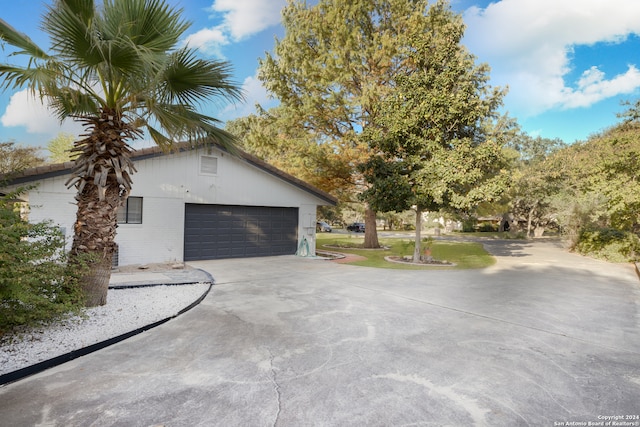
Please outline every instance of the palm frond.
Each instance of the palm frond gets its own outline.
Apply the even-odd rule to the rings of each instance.
[[[104,87],[113,86],[128,76],[136,76],[143,72],[142,62],[131,40],[125,36],[127,23],[123,21],[112,22],[94,11],[92,3],[90,7],[86,5],[80,0],[69,0],[62,2],[57,2],[49,11],[44,20],[44,28],[50,35],[53,43],[52,50],[67,63],[75,64],[77,68],[91,69],[93,73],[106,83]]]
[[[165,131],[166,135],[157,130],[151,131],[151,126],[146,122],[151,135],[155,142],[161,146],[178,142],[187,142],[196,145],[202,144],[212,140],[234,154],[237,150],[236,146],[236,137],[220,128],[221,122],[214,118],[198,113],[192,106],[156,103],[148,106],[149,115],[159,124],[161,129]]]
[[[35,44],[27,35],[18,31],[1,18],[0,21],[0,40],[1,40],[16,48],[21,49],[13,54],[27,55],[32,58],[45,60],[49,59],[49,55]]]
[[[26,67],[0,63],[0,84],[7,88],[26,86],[46,98],[58,118],[74,117],[83,120],[98,117],[105,111],[128,120],[133,129],[147,128],[159,146],[171,146],[174,142],[214,140],[231,151],[235,143],[234,137],[220,129],[221,123],[216,119],[197,112],[195,106],[210,101],[234,101],[243,99],[241,90],[231,79],[232,74],[229,63],[198,58],[195,50],[184,48],[176,49],[177,44],[189,25],[181,16],[180,10],[173,8],[164,0],[103,0],[97,9],[95,0],[55,0],[48,9],[43,21],[43,29],[49,33],[52,44],[49,57],[28,39],[0,19],[0,36],[35,59]]]
[[[160,99],[170,103],[190,104],[196,102],[201,102],[213,98],[220,97],[228,101],[243,100],[243,93],[231,79],[231,69],[228,63],[219,61],[207,60],[197,58],[194,49],[183,48],[173,53],[166,68],[163,73],[160,88],[163,92],[159,94]]]
[[[103,60],[101,53],[96,47],[98,35],[94,27],[95,19],[86,10],[93,1],[84,2],[79,1],[59,1],[48,7],[48,11],[45,15],[43,21],[43,29],[50,35],[53,51],[67,62],[71,62],[81,66],[94,66]]]
[[[68,117],[84,117],[94,115],[100,108],[100,103],[97,101],[98,97],[83,90],[79,90],[68,87],[64,87],[49,91],[50,106],[59,120],[62,120]]]
[[[167,152],[171,150],[175,145],[175,141],[174,141],[157,129],[152,126],[148,124],[146,126],[149,133],[153,140],[163,151]]]
[[[58,0],[67,6],[69,10],[72,10],[83,22],[87,22],[91,21],[94,17],[96,12],[95,5],[93,0]]]
[[[105,2],[103,19],[105,24],[103,28],[105,32],[104,37],[112,39],[123,38],[129,39],[134,46],[158,53],[164,54],[175,47],[183,33],[189,28],[190,24],[179,17],[183,11],[172,7],[160,0],[111,0]]]
[[[22,67],[0,64],[0,77],[2,80],[2,85],[4,89],[10,89],[21,88],[26,86],[30,87],[34,91],[41,87],[52,77],[46,68],[42,67]]]

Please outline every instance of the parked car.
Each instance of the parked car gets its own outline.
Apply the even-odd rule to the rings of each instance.
[[[353,232],[365,232],[365,224],[360,222],[356,222],[347,226],[347,230]]]
[[[331,232],[332,230],[331,226],[327,223],[323,221],[318,221],[316,226],[316,230],[320,232]]]

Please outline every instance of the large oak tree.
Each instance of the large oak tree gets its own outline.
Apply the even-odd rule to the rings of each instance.
[[[269,91],[279,100],[289,125],[309,132],[317,144],[328,145],[350,171],[352,194],[356,194],[369,187],[356,167],[374,153],[367,140],[362,137],[364,131],[380,126],[378,113],[381,100],[396,86],[395,79],[400,71],[414,66],[405,54],[420,39],[419,34],[427,34],[432,23],[427,18],[428,0],[320,0],[313,7],[302,1],[289,0],[283,11],[284,38],[276,41],[275,49],[261,60],[259,76]],[[367,208],[365,218],[365,247],[379,247],[375,225],[375,210]]]
[[[382,102],[376,105],[377,127],[364,130],[364,137],[376,153],[361,167],[371,187],[363,194],[377,209],[402,211],[411,207],[416,210],[416,238],[414,261],[419,261],[423,211],[439,211],[443,209],[468,211],[482,202],[493,200],[506,190],[508,178],[508,160],[503,151],[504,140],[497,111],[505,92],[489,85],[489,67],[485,64],[475,64],[475,58],[461,43],[465,28],[461,16],[452,12],[447,2],[439,1],[430,6],[419,26],[411,25],[411,30],[403,36],[405,42],[397,57],[405,66],[401,67],[395,77],[393,90],[386,92]]]

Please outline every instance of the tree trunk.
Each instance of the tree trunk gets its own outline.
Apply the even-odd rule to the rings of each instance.
[[[71,262],[82,269],[80,276],[80,285],[85,297],[85,306],[90,307],[106,304],[113,255],[115,251],[115,238],[117,226],[117,210],[127,198],[131,187],[130,174],[135,171],[131,158],[131,149],[124,141],[138,137],[142,133],[127,123],[115,111],[105,110],[97,117],[89,117],[82,120],[91,131],[85,138],[75,143],[72,151],[80,153],[74,163],[73,177],[67,182],[67,186],[76,186],[77,215],[74,227],[74,238],[71,253]]]
[[[103,200],[99,200],[98,187],[88,182],[76,197],[78,208],[76,222],[74,226],[74,239],[71,252],[74,262],[78,263],[87,262],[86,271],[81,275],[80,283],[87,308],[106,304],[113,255],[115,251],[115,239],[117,224],[117,210],[121,202],[117,184],[107,188]]]
[[[534,205],[534,207],[530,209],[528,213],[527,224],[527,231],[526,235],[527,239],[531,238],[531,230],[532,226],[533,216],[535,212],[535,206],[537,205]]]
[[[379,248],[380,246],[377,233],[376,224],[376,212],[370,208],[368,203],[365,208],[365,225],[364,248]]]
[[[93,307],[107,304],[107,295],[111,272],[111,260],[112,256],[106,256],[89,264],[87,273],[81,276],[81,285],[86,307]]]
[[[416,223],[414,252],[413,255],[413,262],[418,264],[421,260],[421,241],[422,221],[423,223],[422,214],[422,209],[416,207]]]

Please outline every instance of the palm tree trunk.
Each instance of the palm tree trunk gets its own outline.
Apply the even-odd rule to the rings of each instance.
[[[80,285],[85,298],[85,306],[90,307],[106,304],[113,255],[115,251],[115,239],[117,224],[117,209],[121,203],[117,184],[107,188],[103,200],[99,199],[97,187],[91,183],[87,183],[83,189],[76,196],[78,208],[76,222],[74,226],[74,239],[71,252],[74,263],[88,262],[86,268],[80,279]]]
[[[89,264],[88,270],[81,278],[81,285],[86,307],[92,307],[105,305],[107,301],[108,288],[110,280],[111,270],[111,264],[110,257],[107,256]]]
[[[90,307],[106,304],[112,260],[116,245],[115,240],[117,225],[117,210],[127,198],[131,187],[130,173],[135,171],[130,158],[131,149],[124,140],[134,138],[139,132],[124,121],[113,111],[104,110],[99,117],[89,117],[84,120],[91,131],[83,140],[76,142],[74,151],[81,153],[75,161],[74,177],[69,181],[78,188],[77,199],[77,216],[74,228],[74,239],[71,252],[72,261],[78,266],[87,265],[80,277],[80,284],[85,297],[85,306]]]

